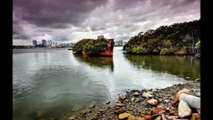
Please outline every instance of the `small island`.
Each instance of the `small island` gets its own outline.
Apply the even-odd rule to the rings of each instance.
[[[73,53],[76,54],[82,54],[84,56],[107,56],[112,57],[113,55],[114,39],[105,39],[104,36],[98,36],[98,38],[96,39],[83,39],[76,43],[74,47],[73,48]]]

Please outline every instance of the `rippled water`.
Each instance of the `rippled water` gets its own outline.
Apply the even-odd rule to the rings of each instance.
[[[190,58],[158,56],[140,56],[126,55],[122,53],[121,48],[117,47],[114,50],[114,54],[113,58],[105,57],[99,57],[85,58],[81,56],[72,54],[72,51],[68,51],[67,49],[14,49],[13,52],[13,120],[34,120],[38,111],[45,111],[48,117],[54,117],[62,118],[65,116],[84,110],[92,103],[96,103],[98,105],[102,105],[109,101],[116,101],[117,97],[117,94],[122,93],[124,94],[127,89],[162,88],[178,83],[185,83],[184,77],[188,76],[192,78],[196,78],[200,76],[200,62]]]

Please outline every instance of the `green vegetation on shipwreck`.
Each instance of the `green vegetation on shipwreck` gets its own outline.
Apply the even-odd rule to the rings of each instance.
[[[179,23],[176,23],[172,25],[168,26],[162,26],[154,30],[149,30],[145,33],[141,32],[138,35],[131,37],[127,44],[124,45],[123,50],[127,52],[125,53],[136,54],[153,54],[168,55],[196,55],[198,58],[200,55],[200,20],[195,20],[195,21]]]
[[[98,38],[100,39],[95,40],[97,39],[83,39],[77,42],[73,48],[73,50],[76,54],[80,54],[83,52],[81,51],[90,52],[95,52],[100,51],[106,48],[107,48],[107,43],[108,43],[107,39],[103,38]]]

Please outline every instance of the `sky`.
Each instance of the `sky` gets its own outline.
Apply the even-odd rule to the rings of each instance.
[[[191,21],[200,19],[200,0],[13,0],[13,45],[32,45],[32,40],[37,40],[38,42],[43,39],[56,41],[65,43],[76,42],[84,38],[89,38],[96,39],[98,35],[104,35],[105,39],[114,38],[115,41],[121,40],[128,41],[132,36],[136,35],[140,32],[145,32],[150,29],[155,29],[163,25],[170,25],[176,23]]]

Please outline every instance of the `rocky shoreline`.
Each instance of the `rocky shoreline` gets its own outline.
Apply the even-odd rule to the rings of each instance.
[[[188,105],[181,100],[181,102],[177,101],[178,98],[177,93],[179,94],[183,91],[188,92],[186,93],[190,95],[200,99],[200,80],[196,80],[198,81],[190,81],[184,84],[178,84],[162,89],[150,89],[136,90],[132,90],[126,91],[126,93],[122,95],[118,95],[118,102],[110,106],[110,102],[106,103],[106,107],[102,108],[98,107],[94,105],[91,105],[86,112],[81,113],[80,115],[72,116],[67,117],[66,120],[118,120],[122,119],[127,120],[174,120],[178,119],[191,120],[199,120],[200,118],[200,111],[190,107],[187,107]],[[186,105],[186,107],[182,107],[181,104]],[[173,103],[176,102],[176,104]]]

